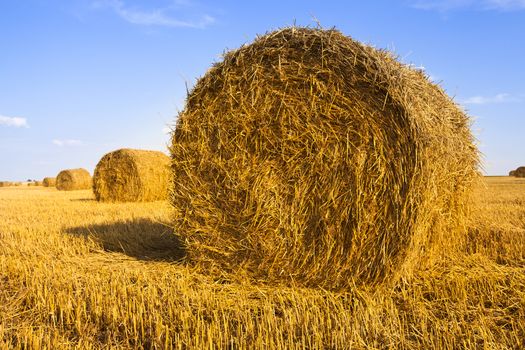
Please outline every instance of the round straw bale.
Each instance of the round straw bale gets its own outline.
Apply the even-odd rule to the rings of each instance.
[[[90,175],[88,171],[79,167],[78,169],[72,169],[64,170],[59,173],[56,178],[56,188],[59,190],[63,190],[67,191],[74,190],[90,189],[92,185],[92,180]]]
[[[436,255],[465,228],[471,186],[479,180],[478,155],[470,129],[470,119],[438,86],[430,82],[423,72],[400,63],[390,54],[359,43],[337,31],[293,27],[272,32],[237,50],[228,53],[199,80],[187,98],[185,109],[179,114],[170,149],[172,155],[174,228],[185,240],[189,258],[198,264],[233,273],[243,270],[256,279],[335,289],[347,288],[354,284],[375,285],[390,283]]]
[[[43,186],[46,187],[54,187],[56,183],[56,178],[54,177],[45,177],[42,182]]]
[[[12,185],[10,182],[6,181],[0,181],[0,187],[8,187]]]
[[[517,177],[525,177],[525,167],[523,166],[519,167],[514,171],[514,176]]]
[[[36,181],[34,182],[35,186],[42,186],[43,184],[43,182],[41,181]]]
[[[170,159],[166,154],[156,151],[128,149],[120,149],[104,155],[97,165],[95,169],[93,180],[93,187],[96,199],[100,201],[119,202],[140,202],[162,200],[167,199],[168,190],[170,175]]]

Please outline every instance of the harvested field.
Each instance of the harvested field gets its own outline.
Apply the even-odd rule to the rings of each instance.
[[[51,191],[42,187],[0,188],[0,348],[70,349],[75,348],[156,348],[193,349],[214,348],[261,349],[276,348],[299,349],[522,349],[525,344],[525,180],[516,178],[486,178],[487,187],[475,193],[474,215],[468,222],[468,239],[459,256],[447,258],[430,268],[419,271],[409,280],[399,280],[390,293],[379,293],[359,288],[349,292],[339,293],[313,288],[294,288],[264,284],[255,285],[241,275],[228,279],[177,261],[185,255],[180,243],[172,234],[170,204],[163,201],[147,203],[99,203],[89,190],[67,192]]]

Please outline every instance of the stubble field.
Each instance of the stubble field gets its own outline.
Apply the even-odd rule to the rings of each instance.
[[[387,292],[359,289],[345,293],[252,282],[242,276],[223,276],[211,275],[184,261],[184,249],[170,227],[170,207],[167,202],[112,204],[95,202],[91,191],[60,192],[54,189],[38,187],[20,187],[0,188],[0,349],[98,349],[102,348],[187,349],[261,349],[272,348],[307,349],[525,349],[525,179],[492,177],[475,193],[476,209],[467,231],[461,254],[445,258],[431,268],[418,272],[412,279],[399,281],[393,290]]]

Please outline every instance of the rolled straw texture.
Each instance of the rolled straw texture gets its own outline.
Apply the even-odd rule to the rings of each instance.
[[[92,180],[90,175],[88,171],[79,167],[78,169],[72,169],[64,170],[59,173],[56,178],[56,188],[59,190],[69,191],[73,190],[77,190],[90,189],[92,186]]]
[[[469,210],[469,194],[479,178],[478,166],[479,158],[470,129],[470,119],[438,86],[430,82],[423,72],[400,63],[390,53],[367,46],[343,35],[339,31],[293,27],[271,32],[236,50],[229,52],[204,75],[189,94],[185,108],[179,115],[171,146],[173,185],[171,200],[174,210],[174,230],[185,239],[189,259],[208,268],[228,273],[246,273],[256,279],[343,290],[355,284],[376,285],[394,281],[455,246],[464,229]]]
[[[97,165],[94,173],[93,182],[93,187],[96,199],[100,201],[117,202],[141,202],[161,200],[167,199],[170,174],[170,159],[166,154],[156,151],[128,149],[121,149],[104,155]]]

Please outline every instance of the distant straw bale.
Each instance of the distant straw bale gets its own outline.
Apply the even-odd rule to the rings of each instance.
[[[56,188],[59,190],[63,190],[67,191],[74,190],[90,189],[92,185],[92,180],[90,175],[88,171],[84,169],[80,168],[78,169],[74,169],[64,170],[59,173],[56,178]]]
[[[155,151],[128,149],[121,149],[104,155],[97,165],[93,177],[93,188],[96,199],[100,201],[119,202],[140,202],[162,200],[167,199],[168,190],[170,175],[170,159],[165,153]]]
[[[41,181],[34,181],[34,185],[37,186],[42,186],[43,184],[43,182]]]
[[[0,181],[0,187],[7,187],[12,186],[12,183],[8,181]]]
[[[43,186],[46,187],[54,187],[56,183],[56,178],[52,177],[45,177],[42,182]]]
[[[228,53],[199,80],[187,98],[185,109],[179,115],[171,146],[173,181],[174,230],[185,239],[189,258],[195,263],[233,273],[243,270],[255,279],[343,290],[354,284],[376,285],[394,281],[439,254],[464,232],[471,187],[479,180],[478,155],[470,129],[470,119],[438,86],[430,82],[423,72],[400,63],[390,54],[359,43],[335,30],[287,28],[257,38],[253,43]]]
[[[515,170],[515,172],[514,176],[517,177],[525,177],[525,167],[523,166],[519,167]]]

